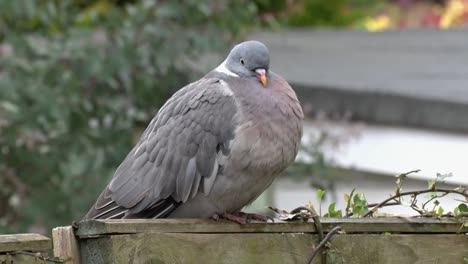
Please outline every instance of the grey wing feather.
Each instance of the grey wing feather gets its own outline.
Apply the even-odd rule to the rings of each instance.
[[[162,213],[168,214],[179,204],[184,202],[193,197],[200,191],[208,194],[215,181],[219,166],[217,157],[221,154],[225,154],[228,143],[234,136],[237,107],[231,92],[226,94],[224,84],[219,79],[211,78],[206,78],[185,87],[173,95],[160,110],[144,132],[136,145],[119,167],[110,183],[86,218],[107,218],[111,216],[142,216],[160,217]]]

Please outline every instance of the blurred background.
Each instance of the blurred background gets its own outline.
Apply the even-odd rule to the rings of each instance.
[[[437,173],[453,173],[446,181],[448,188],[468,183],[468,166],[465,159],[468,151],[468,0],[257,0],[253,1],[197,0],[178,1],[152,0],[42,0],[0,0],[0,232],[34,232],[47,234],[52,227],[66,225],[83,217],[150,120],[170,95],[187,83],[196,80],[219,63],[233,44],[245,39],[259,39],[270,48],[273,70],[286,77],[298,93],[307,117],[302,150],[295,165],[248,209],[265,213],[265,206],[270,205],[289,210],[310,201],[317,207],[317,189],[325,189],[324,208],[334,200],[338,209],[347,206],[343,196],[354,188],[363,193],[369,202],[380,202],[395,190],[395,174],[417,169],[423,170],[406,181],[406,189],[427,188],[427,180],[435,177]],[[406,208],[389,208],[388,213],[409,214]],[[453,201],[446,201],[448,208]]]

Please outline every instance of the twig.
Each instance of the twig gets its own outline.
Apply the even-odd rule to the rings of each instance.
[[[412,191],[399,193],[394,195],[389,198],[378,204],[370,210],[365,214],[364,213],[363,217],[367,217],[373,214],[378,209],[382,207],[389,202],[398,198],[409,195],[414,195],[415,197],[421,194],[433,192],[452,193],[461,195],[468,198],[468,194],[464,192],[458,191],[457,190],[445,189],[432,188],[430,189],[423,190],[417,191]]]
[[[390,203],[386,203],[385,206],[389,206],[400,205],[400,203],[396,202],[388,202]],[[379,203],[374,203],[366,205],[370,208],[371,207],[377,206]]]
[[[309,256],[306,263],[309,264],[311,264],[313,260],[317,254],[325,245],[331,237],[340,231],[341,231],[341,227],[340,226],[336,226],[321,240],[317,247],[314,248],[314,249]]]
[[[449,194],[450,193],[445,193],[441,195],[436,195],[430,198],[430,199],[423,203],[421,208],[424,210],[425,210],[425,206],[432,201],[437,198],[442,198]]]
[[[401,203],[397,202],[390,202],[386,203],[387,204],[380,206],[383,207],[390,206],[401,205]],[[367,207],[370,208],[378,205],[380,203],[371,203],[373,204],[368,204]],[[345,217],[350,217],[354,215],[352,212],[348,212],[350,213],[347,213]]]
[[[425,212],[424,211],[419,209],[417,206],[413,205],[411,205],[410,208],[417,212],[421,215],[425,215]]]
[[[291,211],[290,213],[293,214],[300,212],[302,210],[308,211],[311,215],[312,220],[313,219],[315,227],[318,232],[320,242],[323,238],[323,229],[322,225],[320,221],[320,217],[319,216],[314,209],[306,206],[299,206]]]
[[[299,206],[291,211],[291,214],[297,213],[301,211],[301,210],[305,210],[309,212],[314,222],[315,227],[318,232],[318,242],[320,243],[324,238],[324,234],[322,225],[320,219],[320,217],[314,209],[310,207],[304,206]],[[326,255],[322,255],[321,263],[326,263]]]

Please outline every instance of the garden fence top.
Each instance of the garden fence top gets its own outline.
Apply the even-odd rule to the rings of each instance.
[[[125,220],[93,220],[80,222],[76,235],[81,238],[91,237],[110,234],[124,234],[147,233],[157,232],[158,233],[317,233],[315,226],[312,222],[287,222],[265,223],[255,223],[240,225],[236,223],[225,221],[216,221],[208,219],[155,219],[151,220],[135,219],[127,219]],[[462,222],[451,219],[415,218],[364,218],[360,219],[330,218],[321,218],[321,222],[324,232],[328,232],[334,227],[339,225],[347,233],[381,233],[385,232],[400,233],[428,233],[451,234],[468,232],[468,227],[464,226]]]
[[[51,249],[51,240],[44,236],[37,234],[13,234],[11,235],[0,235],[0,253],[18,251],[45,251]]]

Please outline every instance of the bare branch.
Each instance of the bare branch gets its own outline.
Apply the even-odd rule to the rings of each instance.
[[[317,254],[325,245],[331,237],[342,230],[340,226],[336,226],[324,237],[318,245],[318,246],[314,248],[314,249],[309,256],[306,263],[308,264],[312,263],[313,260]]]
[[[396,201],[399,201],[402,196],[413,195],[415,195],[414,196],[416,200],[416,196],[426,193],[434,192],[439,193],[445,193],[445,195],[450,193],[457,194],[464,196],[466,198],[468,197],[468,193],[466,193],[466,190],[458,191],[459,190],[444,189],[437,188],[433,188],[429,189],[416,191],[402,192],[394,195],[378,204],[370,210],[365,214],[364,213],[363,217],[367,217],[371,215],[376,212],[379,208],[383,207],[388,203],[393,200],[399,199]],[[411,206],[412,209],[414,209],[422,214],[425,212],[421,211],[421,213],[419,208],[415,209],[415,206]]]

